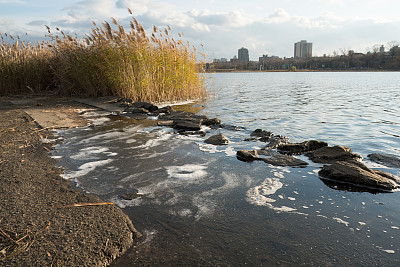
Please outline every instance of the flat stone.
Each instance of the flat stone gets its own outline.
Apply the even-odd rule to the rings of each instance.
[[[271,132],[260,129],[257,129],[251,133],[250,136],[253,137],[258,137],[260,141],[265,142],[266,142],[275,135]]]
[[[330,146],[323,147],[318,149],[313,152],[307,154],[307,155],[313,162],[320,163],[332,163],[336,161],[356,160],[361,160],[362,158],[360,155],[353,153],[351,149],[349,147],[341,146],[337,145],[339,146],[329,147]]]
[[[308,165],[308,163],[302,160],[296,158],[290,155],[277,154],[271,157],[262,158],[263,161],[272,165],[277,166],[281,166],[300,167],[304,167]]]
[[[314,140],[310,140],[300,143],[296,143],[284,144],[280,145],[277,147],[280,152],[288,154],[300,154],[305,152],[309,152],[329,145],[326,142]]]
[[[202,123],[203,125],[208,126],[219,125],[221,124],[221,120],[217,118],[207,118],[203,120]]]
[[[219,133],[219,134],[214,135],[205,140],[204,142],[209,144],[218,145],[225,145],[229,143],[228,137],[227,139],[223,134]]]
[[[155,105],[151,103],[145,102],[136,102],[132,104],[132,107],[137,108],[143,108],[149,111],[149,112],[153,112],[158,111],[158,107]]]
[[[156,124],[159,126],[173,127],[174,126],[174,122],[171,120],[167,121],[160,121]]]
[[[355,185],[386,190],[392,190],[400,187],[396,182],[399,178],[388,173],[380,171],[375,171],[369,168],[362,163],[354,160],[350,160],[348,161],[338,161],[330,165],[326,165],[319,171],[319,175],[326,178],[341,182],[348,183]]]

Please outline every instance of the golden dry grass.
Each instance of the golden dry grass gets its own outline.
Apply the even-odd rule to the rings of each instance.
[[[104,96],[111,95],[130,98],[134,100],[158,102],[200,98],[205,96],[204,78],[200,75],[201,67],[198,61],[196,48],[183,41],[179,33],[179,41],[171,37],[169,28],[161,30],[154,26],[150,37],[139,23],[133,16],[128,31],[112,17],[111,23],[105,22],[100,26],[95,24],[90,33],[84,38],[80,38],[63,33],[57,27],[54,33],[47,27],[51,41],[30,44],[20,41],[19,37],[12,43],[4,41],[11,36],[1,35],[0,58],[0,94],[6,94],[57,89],[64,94],[86,96]]]

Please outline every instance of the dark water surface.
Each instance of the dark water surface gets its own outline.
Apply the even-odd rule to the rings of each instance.
[[[115,262],[114,266],[135,266],[139,265],[160,266],[239,266],[243,265],[256,266],[347,266],[351,265],[374,266],[400,266],[400,193],[374,193],[320,180],[317,173],[323,165],[312,163],[306,168],[275,167],[262,162],[246,163],[236,160],[236,150],[261,148],[264,143],[243,141],[253,130],[260,128],[290,137],[294,142],[315,139],[325,141],[332,145],[346,145],[364,157],[376,152],[400,155],[400,73],[238,73],[216,74],[208,81],[214,97],[204,103],[195,103],[195,109],[211,117],[219,117],[226,124],[239,126],[238,130],[220,129],[232,141],[225,147],[208,146],[201,137],[186,137],[173,134],[169,128],[133,125],[132,120],[107,114],[87,113],[92,118],[94,126],[58,132],[66,139],[53,153],[65,170],[65,177],[74,180],[78,186],[120,206],[130,217],[143,236],[125,256]],[[368,166],[400,176],[400,169],[383,167],[363,159]],[[121,199],[119,195],[137,190],[144,196],[130,201]],[[207,137],[219,131],[209,129]]]

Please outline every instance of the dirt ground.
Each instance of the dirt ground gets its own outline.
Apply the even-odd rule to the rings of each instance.
[[[67,98],[38,97],[34,98],[12,98],[0,97],[0,266],[105,266],[128,249],[138,235],[130,220],[119,208],[112,204],[84,206],[71,206],[75,204],[96,203],[104,202],[96,195],[84,194],[81,190],[73,188],[72,183],[61,178],[62,169],[55,166],[56,160],[50,157],[49,152],[54,146],[50,143],[43,143],[41,139],[52,138],[51,128],[64,127],[70,127],[87,124],[76,112],[77,109],[83,109],[88,107]]]

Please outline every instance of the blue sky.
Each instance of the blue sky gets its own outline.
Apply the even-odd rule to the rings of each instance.
[[[293,44],[303,39],[313,43],[313,54],[319,56],[352,49],[358,52],[365,52],[377,45],[384,45],[388,47],[387,42],[400,41],[400,1],[394,0],[281,0],[277,1],[259,0],[168,0],[77,0],[73,1],[41,0],[0,0],[0,33],[21,34],[27,32],[32,39],[43,37],[46,33],[44,26],[59,27],[63,30],[79,34],[90,33],[91,21],[101,22],[114,16],[119,22],[126,22],[129,14],[126,10],[129,6],[133,11],[135,16],[144,27],[149,29],[154,25],[161,26],[170,25],[174,33],[185,32],[185,38],[198,47],[202,43],[209,58],[232,58],[241,46],[249,49],[251,59],[256,60],[264,54],[286,57],[293,57]]]

